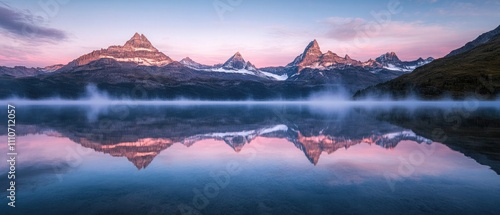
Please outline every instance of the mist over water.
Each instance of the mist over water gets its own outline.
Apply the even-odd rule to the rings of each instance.
[[[99,90],[95,85],[88,85],[86,89],[85,95],[78,99],[63,99],[58,97],[36,100],[25,99],[16,97],[4,100],[0,100],[1,103],[8,103],[20,105],[81,105],[98,106],[121,105],[215,105],[305,105],[329,108],[347,106],[379,107],[390,106],[401,106],[409,108],[419,106],[454,107],[458,106],[473,107],[477,106],[496,107],[500,104],[500,99],[492,101],[482,101],[475,99],[471,99],[460,101],[450,99],[434,100],[421,100],[414,97],[403,100],[392,100],[388,98],[383,99],[377,98],[368,98],[361,100],[353,100],[351,95],[345,90],[327,91],[323,91],[315,93],[304,99],[285,100],[281,99],[267,100],[207,100],[196,100],[181,98],[172,100],[156,99],[138,100],[124,97],[118,98],[110,96],[107,92]]]

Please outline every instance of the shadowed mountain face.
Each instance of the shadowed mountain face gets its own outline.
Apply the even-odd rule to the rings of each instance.
[[[244,69],[246,66],[247,62],[243,59],[242,55],[238,52],[236,53],[222,65],[223,68],[230,69],[237,69],[235,70]]]
[[[500,34],[500,24],[498,27],[491,31],[482,34],[474,40],[469,42],[462,47],[458,49],[452,51],[447,55],[444,57],[449,57],[463,53],[467,52],[475,48],[480,45],[481,45],[490,41],[498,35]]]
[[[450,97],[454,99],[461,99],[470,98],[490,100],[495,99],[500,95],[500,36],[496,36],[487,42],[472,49],[466,52],[439,59],[417,69],[410,74],[406,74],[392,80],[368,88],[357,92],[354,97],[358,99],[369,97],[391,97],[397,99],[402,99],[411,96],[415,96],[425,99],[441,99],[446,97]]]
[[[413,131],[418,135],[427,138],[433,139],[434,141],[441,142],[453,149],[461,152],[474,159],[479,163],[488,165],[498,174],[500,174],[500,116],[498,108],[482,108],[471,111],[464,107],[461,107],[449,110],[426,108],[420,109],[413,112],[403,109],[393,109],[389,112],[384,113],[380,112],[376,114],[380,119]]]
[[[395,109],[366,109],[362,108],[324,109],[307,106],[248,107],[244,106],[160,107],[126,106],[112,106],[93,109],[84,106],[66,107],[55,107],[33,106],[23,108],[23,114],[19,116],[18,135],[22,135],[42,133],[48,135],[67,138],[84,147],[116,157],[125,157],[139,169],[146,168],[158,154],[175,144],[181,144],[189,148],[203,140],[223,141],[228,145],[228,149],[238,153],[258,138],[273,138],[285,140],[303,152],[306,158],[314,165],[318,163],[323,152],[332,156],[337,151],[361,144],[377,145],[383,148],[390,149],[396,148],[401,141],[406,140],[428,145],[434,141],[443,143],[475,159],[480,163],[489,166],[499,173],[500,151],[496,143],[499,139],[498,110],[493,109],[472,111],[462,123],[460,129],[454,130],[455,125],[450,123],[442,109],[430,108],[411,112],[405,108]],[[430,128],[441,128],[447,138],[443,139]]]
[[[0,98],[18,97],[28,99],[39,99],[55,97],[74,99],[85,96],[85,87],[94,86],[114,97],[140,99],[173,99],[180,98],[214,100],[239,100],[256,99],[260,100],[283,99],[304,99],[321,91],[353,93],[364,88],[395,78],[429,62],[422,59],[410,62],[401,62],[393,52],[393,58],[379,58],[362,63],[347,56],[341,57],[330,51],[322,53],[316,40],[312,41],[294,61],[285,67],[260,68],[243,58],[242,54],[237,52],[224,63],[211,66],[198,63],[188,57],[177,62],[155,48],[145,35],[136,33],[123,45],[115,45],[83,55],[65,65],[56,65],[43,68],[9,67],[0,67]]]
[[[369,71],[372,73],[377,73],[381,70],[388,70],[401,72],[411,72],[416,68],[424,65],[434,60],[431,56],[425,60],[421,58],[414,61],[401,61],[394,52],[384,54],[374,60],[371,59],[365,62],[352,59],[346,54],[345,57],[341,57],[331,51],[324,53],[321,50],[318,42],[315,40],[308,44],[303,53],[296,57],[294,61],[287,65],[291,76],[301,73],[306,68],[324,71],[348,68],[355,68],[359,70],[364,70]]]

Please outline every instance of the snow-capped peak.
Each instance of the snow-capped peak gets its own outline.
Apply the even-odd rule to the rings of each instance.
[[[185,57],[180,61],[178,62],[181,63],[183,65],[193,69],[206,69],[211,68],[211,66],[205,65],[197,62],[193,60],[189,57]]]
[[[397,63],[402,61],[398,58],[398,57],[395,52],[388,52],[384,54],[377,58],[376,57],[376,61],[382,64],[387,63]]]
[[[374,60],[379,64],[385,69],[395,71],[410,72],[414,70],[418,67],[422,66],[431,62],[434,60],[431,56],[425,60],[422,58],[412,61],[401,61],[396,54],[397,53],[392,52],[388,52],[375,59],[377,60]]]
[[[235,74],[248,75],[259,76],[257,77],[272,79],[282,81],[287,79],[288,77],[286,74],[282,75],[278,75],[260,70],[254,65],[250,62],[245,61],[240,52],[237,52],[223,64],[221,66],[207,67],[200,67],[196,68],[192,66],[186,65],[188,62],[188,58],[180,62],[185,65],[192,68],[197,69],[201,71],[212,72],[232,73]]]
[[[245,68],[247,63],[239,52],[236,52],[235,54],[224,63],[222,67],[226,69],[236,69],[236,70]]]

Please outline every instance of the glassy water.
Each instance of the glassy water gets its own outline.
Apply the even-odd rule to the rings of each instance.
[[[16,209],[7,206],[8,199],[3,197],[2,214],[163,214],[424,214],[500,214],[500,108],[494,105],[486,106],[457,105],[453,106],[345,106],[329,107],[309,105],[224,105],[149,106],[133,105],[98,106],[77,105],[55,106],[17,106],[17,142]],[[8,162],[0,162],[2,195],[6,197]],[[6,141],[2,141],[0,158],[5,161],[7,150]],[[0,126],[0,139],[7,140],[6,124]]]

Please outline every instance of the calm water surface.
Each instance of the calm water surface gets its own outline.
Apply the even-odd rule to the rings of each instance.
[[[2,214],[439,214],[500,214],[500,109],[496,106],[475,107],[459,105],[445,107],[415,106],[397,107],[344,106],[338,107],[322,107],[306,105],[225,105],[152,106],[128,105],[102,106],[75,105],[57,106],[17,106],[17,188],[15,209],[7,206],[8,199],[2,200]],[[2,196],[7,196],[7,162],[0,162]],[[7,143],[2,140],[0,158],[6,159]],[[6,140],[7,128],[1,124],[0,138]]]

